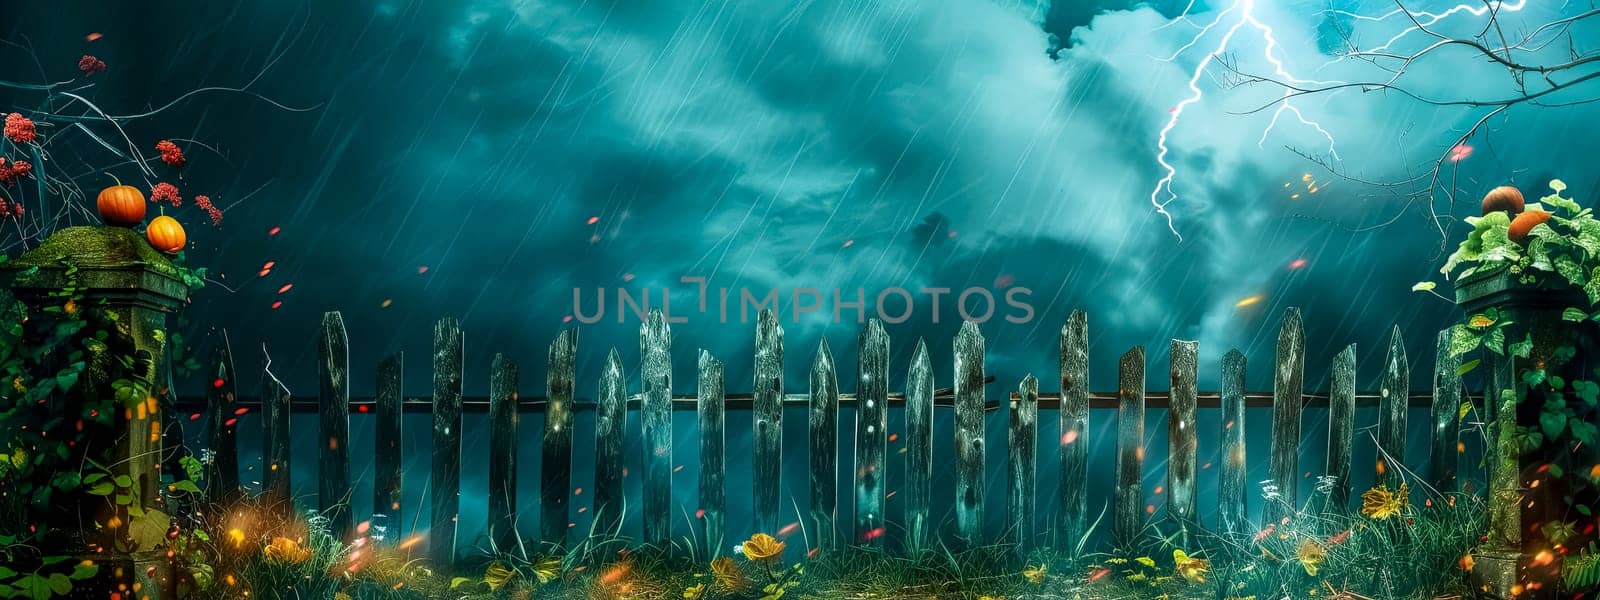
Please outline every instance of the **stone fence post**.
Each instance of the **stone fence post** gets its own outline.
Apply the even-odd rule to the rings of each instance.
[[[47,327],[53,313],[41,309],[63,303],[59,293],[69,285],[76,289],[75,309],[92,322],[110,324],[105,344],[86,350],[84,373],[70,392],[48,399],[69,408],[93,400],[114,397],[112,378],[127,371],[121,362],[130,357],[149,357],[144,365],[151,380],[165,383],[167,317],[186,304],[188,289],[174,264],[149,245],[142,235],[128,228],[83,226],[60,229],[35,248],[0,266],[14,297],[29,307],[29,325],[42,320]],[[163,455],[162,406],[151,398],[135,409],[113,411],[112,439],[95,440],[95,450],[115,477],[131,479],[132,501],[145,510],[144,516],[129,515],[126,508],[114,507],[107,497],[84,494],[64,496],[45,525],[67,533],[72,547],[45,549],[47,553],[68,555],[99,565],[97,576],[74,586],[72,597],[91,598],[123,597],[156,600],[175,596],[174,571],[163,544],[169,527],[161,468]],[[109,522],[120,526],[99,528],[87,524]]]

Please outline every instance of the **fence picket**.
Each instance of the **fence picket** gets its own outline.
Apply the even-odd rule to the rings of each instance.
[[[672,397],[670,344],[671,338],[670,329],[660,309],[651,311],[641,327],[642,386],[643,396],[641,415],[645,451],[644,496],[642,504],[644,540],[648,543],[663,547],[671,540],[670,525],[672,505]]]
[[[919,339],[913,355],[906,382],[905,399],[906,436],[905,517],[908,547],[914,553],[930,546],[929,512],[931,500],[934,377],[930,358],[924,341]]]
[[[459,508],[459,475],[461,444],[464,338],[457,319],[447,317],[437,322],[434,332],[433,371],[433,415],[431,491],[431,527],[428,533],[431,556],[437,565],[453,565]]]
[[[1457,371],[1461,360],[1450,349],[1450,329],[1440,331],[1437,340],[1435,369],[1433,381],[1432,417],[1433,427],[1430,460],[1430,479],[1434,487],[1441,492],[1455,492],[1458,455],[1460,406],[1462,401],[1462,383]]]
[[[374,530],[398,540],[403,538],[403,434],[403,353],[397,353],[386,358],[378,365],[376,391],[375,465],[373,520]]]
[[[290,503],[292,498],[290,465],[291,461],[290,392],[275,378],[264,372],[262,380],[263,462],[261,480],[264,499],[268,507],[283,514],[292,513],[293,507]]]
[[[880,321],[872,318],[861,331],[858,338],[858,377],[856,389],[856,441],[854,470],[856,482],[854,544],[881,546],[885,523],[887,426],[889,338]]]
[[[1170,351],[1170,406],[1168,412],[1169,461],[1167,468],[1167,516],[1185,528],[1197,524],[1197,499],[1195,495],[1197,442],[1196,435],[1196,402],[1197,396],[1198,342],[1173,340]]]
[[[724,366],[707,351],[701,349],[698,364],[699,368],[697,405],[700,429],[700,449],[699,504],[705,523],[706,544],[711,556],[719,556],[724,546],[726,507],[725,475],[726,471]]]
[[[1236,534],[1252,530],[1247,515],[1246,475],[1247,471],[1246,452],[1246,417],[1244,392],[1246,368],[1246,356],[1236,348],[1223,355],[1221,366],[1221,405],[1223,412],[1221,464],[1219,488],[1219,521],[1223,531]]]
[[[1084,537],[1087,527],[1087,508],[1088,422],[1089,409],[1087,316],[1083,310],[1074,310],[1062,328],[1059,338],[1059,370],[1061,402],[1058,414],[1061,434],[1059,448],[1060,494],[1061,502],[1057,515],[1057,548],[1063,550],[1075,550]]]
[[[1397,485],[1400,480],[1400,469],[1389,465],[1390,461],[1403,465],[1406,443],[1405,439],[1410,369],[1399,327],[1393,327],[1383,379],[1380,383],[1380,400],[1378,438],[1379,451],[1377,470],[1381,482]]]
[[[1037,437],[1038,380],[1030,373],[1020,384],[1018,393],[1011,395],[1008,434],[1008,459],[1009,471],[1007,504],[1008,510],[1007,529],[1009,541],[1018,545],[1019,549],[1025,549],[1031,546],[1035,535],[1035,510]]]
[[[545,417],[541,449],[541,536],[543,542],[564,549],[569,525],[568,501],[573,491],[571,483],[573,403],[578,335],[577,329],[565,329],[552,343],[548,352],[547,365]]]
[[[1267,504],[1264,508],[1267,522],[1276,522],[1294,512],[1298,506],[1298,483],[1300,478],[1298,459],[1303,401],[1305,343],[1300,309],[1291,307],[1285,311],[1276,346],[1271,449],[1269,460],[1269,478],[1276,487],[1281,499]]]
[[[1350,480],[1354,433],[1356,362],[1356,344],[1350,344],[1335,357],[1332,370],[1329,398],[1329,425],[1327,475],[1333,478],[1333,487],[1330,492],[1329,503],[1337,510],[1348,509],[1351,485]]]
[[[837,522],[838,506],[838,389],[837,376],[830,348],[824,338],[819,344],[810,374],[808,428],[812,527],[817,531],[817,547],[824,550],[834,550],[839,547]]]
[[[758,531],[776,533],[779,527],[782,452],[783,380],[783,329],[778,325],[776,312],[768,307],[759,313],[756,336],[754,364],[755,378],[752,412],[754,453],[753,497]]]
[[[1119,369],[1118,449],[1116,463],[1117,478],[1114,496],[1113,535],[1120,547],[1132,547],[1142,533],[1143,525],[1141,481],[1142,477],[1142,461],[1144,457],[1143,436],[1145,377],[1145,355],[1143,346],[1136,346],[1120,357]]]
[[[318,503],[321,514],[327,518],[331,532],[338,538],[343,538],[351,532],[351,485],[348,474],[349,456],[348,442],[349,432],[349,358],[348,339],[341,314],[335,311],[325,313],[318,341],[319,371],[320,437],[321,442],[318,479]]]
[[[517,527],[517,469],[519,414],[517,410],[519,377],[517,365],[502,354],[496,354],[491,365],[491,375],[489,421],[489,458],[488,531],[496,549],[502,552],[510,552],[521,548]]]
[[[954,341],[955,426],[956,480],[955,498],[957,533],[962,543],[972,546],[981,545],[985,503],[984,472],[985,451],[984,442],[984,341],[975,322],[968,321],[963,323]]]
[[[210,433],[209,446],[212,451],[212,458],[209,470],[211,475],[207,482],[207,496],[215,503],[225,503],[238,497],[240,491],[238,469],[237,417],[235,413],[235,370],[225,334],[213,353],[210,372],[212,380],[207,387]],[[146,405],[141,403],[139,411],[144,412]]]
[[[627,418],[626,387],[620,353],[613,347],[609,352],[600,378],[595,423],[596,461],[595,465],[594,506],[595,530],[603,535],[612,536],[619,534],[625,503],[622,485],[623,452]]]

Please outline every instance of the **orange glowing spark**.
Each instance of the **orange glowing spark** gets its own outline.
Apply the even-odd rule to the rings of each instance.
[[[99,32],[91,32],[85,36],[85,40],[91,42],[96,41],[103,38],[103,34]]]
[[[1291,270],[1295,270],[1299,269],[1303,267],[1308,263],[1307,259],[1303,258],[1298,258],[1289,263],[1288,268]]]
[[[779,529],[778,534],[779,537],[787,536],[799,528],[799,522],[793,522],[786,525]]]
[[[849,240],[846,240],[842,245],[843,248],[847,248],[851,247],[855,243],[853,239]]]
[[[380,305],[381,308],[387,308],[391,306],[393,302],[392,299],[384,299]]]
[[[1062,444],[1064,445],[1073,443],[1079,438],[1079,432],[1075,430],[1071,430],[1062,435]]]
[[[1099,569],[1091,573],[1088,580],[1091,582],[1097,581],[1103,578],[1111,572],[1109,569]]]
[[[270,308],[274,310],[278,309],[283,305],[282,301],[276,301],[271,304]]]
[[[1235,306],[1238,308],[1242,308],[1259,303],[1263,298],[1259,295],[1251,295],[1236,302]]]
[[[289,284],[286,284],[280,287],[277,292],[279,294],[283,294],[289,291],[293,288],[293,283]]]
[[[867,531],[863,533],[862,537],[864,541],[868,541],[876,539],[882,536],[885,531],[884,527],[879,527]]]
[[[281,231],[281,227],[272,227],[268,232],[268,236],[276,236]]]
[[[597,216],[592,216],[587,219],[587,225],[593,225],[597,223],[601,219]]]
[[[399,544],[398,548],[404,550],[411,548],[421,542],[424,537],[422,534],[418,534],[411,537]]]
[[[430,268],[426,265],[422,265],[418,267],[417,272],[419,274],[426,274]]]

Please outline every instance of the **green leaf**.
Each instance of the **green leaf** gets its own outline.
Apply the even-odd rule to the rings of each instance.
[[[59,573],[53,573],[48,578],[48,584],[51,591],[58,595],[65,595],[72,591],[73,586],[71,581],[65,574]]]
[[[1440,272],[1448,276],[1461,264],[1466,263],[1514,262],[1521,257],[1521,249],[1517,244],[1509,240],[1507,230],[1510,220],[1508,214],[1502,211],[1497,211],[1481,217],[1469,217],[1465,220],[1475,228],[1447,260]]]
[[[1587,445],[1594,445],[1600,438],[1600,428],[1594,424],[1582,419],[1571,419],[1566,423],[1573,439]]]
[[[199,494],[201,491],[193,481],[185,479],[176,481],[169,486],[173,491],[179,491],[194,494]]]
[[[1539,414],[1539,422],[1541,431],[1547,439],[1553,439],[1559,436],[1566,428],[1568,424],[1568,415],[1563,411],[1560,412],[1549,410],[1548,407]]]
[[[75,566],[70,578],[74,580],[83,580],[95,576],[98,572],[98,565],[91,562],[81,562]]]
[[[1523,382],[1530,387],[1535,387],[1545,382],[1546,377],[1546,372],[1542,369],[1532,369],[1523,373],[1522,378]]]
[[[1516,357],[1527,358],[1530,356],[1533,343],[1531,338],[1531,334],[1527,334],[1523,341],[1513,343],[1510,348],[1511,355]]]
[[[1464,323],[1451,326],[1450,335],[1450,351],[1452,356],[1459,356],[1477,348],[1483,338]]]
[[[1573,307],[1569,307],[1563,310],[1562,317],[1563,321],[1576,322],[1580,322],[1585,320],[1589,317],[1588,313],[1581,309]]]
[[[1473,359],[1460,364],[1457,368],[1456,372],[1457,376],[1462,376],[1472,371],[1479,366],[1481,359]]]
[[[1417,283],[1412,286],[1411,290],[1415,292],[1430,291],[1436,288],[1437,284],[1431,281],[1423,281]]]
[[[1559,464],[1549,463],[1547,467],[1547,471],[1552,477],[1559,478],[1563,477],[1565,473],[1563,468]]]

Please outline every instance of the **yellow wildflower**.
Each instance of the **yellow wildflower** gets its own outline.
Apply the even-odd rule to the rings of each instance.
[[[1325,562],[1328,550],[1314,540],[1307,538],[1300,543],[1296,551],[1296,556],[1308,575],[1316,576],[1321,565]]]
[[[1030,566],[1024,569],[1023,576],[1028,583],[1037,585],[1043,582],[1047,574],[1047,565],[1041,565],[1037,567]]]
[[[1407,505],[1409,492],[1406,484],[1402,482],[1398,489],[1392,492],[1384,484],[1366,491],[1362,496],[1362,514],[1372,519],[1383,520],[1399,514],[1402,509]]]
[[[284,537],[274,537],[270,544],[263,549],[263,553],[268,560],[281,564],[300,564],[311,558],[312,550],[302,547],[294,540]],[[237,529],[233,529],[229,533],[231,539],[238,532],[236,544],[242,543],[244,534]]]
[[[236,547],[242,547],[245,541],[245,535],[243,531],[238,528],[232,528],[226,532],[228,540]]]
[[[706,587],[704,583],[699,583],[688,587],[683,591],[682,595],[685,600],[698,600],[703,597]]]
[[[764,533],[756,533],[742,545],[744,556],[753,561],[778,560],[787,545]]]
[[[1182,549],[1175,549],[1173,553],[1176,573],[1192,583],[1205,583],[1205,577],[1209,570],[1209,560],[1188,556]]]
[[[1146,556],[1142,556],[1133,560],[1138,563],[1147,567],[1155,568],[1156,564],[1152,558]]]
[[[12,382],[12,386],[15,391],[19,393],[26,393],[28,388],[23,384],[23,377],[19,375],[14,378]]]
[[[483,578],[485,582],[489,587],[491,591],[497,591],[507,584],[515,574],[514,571],[501,563],[497,561],[489,564],[486,568]]]
[[[78,308],[76,304],[72,299],[68,299],[63,306],[63,312],[68,315],[74,315],[78,312]]]
[[[724,556],[714,560],[710,565],[716,589],[724,593],[740,593],[746,588],[748,583],[744,572],[732,558]]]
[[[1464,554],[1458,561],[1458,566],[1464,571],[1471,572],[1475,566],[1475,561],[1471,554]]]

